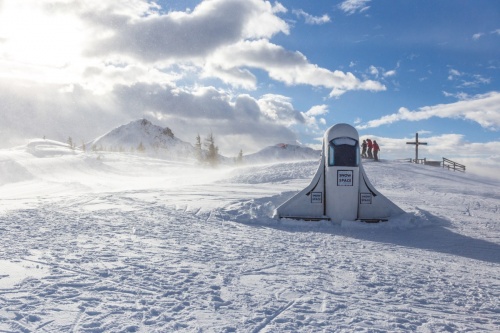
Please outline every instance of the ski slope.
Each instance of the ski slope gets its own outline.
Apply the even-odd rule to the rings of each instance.
[[[319,161],[301,161],[211,169],[201,168],[192,163],[169,161],[121,153],[82,153],[45,140],[20,148],[0,151],[0,332],[376,332],[453,332],[500,331],[500,182],[427,166],[395,161],[367,162],[364,167],[373,185],[408,213],[384,223],[372,224],[344,221],[339,225],[323,222],[279,221],[273,218],[274,209],[308,184]]]

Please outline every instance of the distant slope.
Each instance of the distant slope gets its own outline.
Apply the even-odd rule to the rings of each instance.
[[[151,156],[179,158],[194,158],[194,146],[175,137],[174,133],[167,127],[165,128],[153,124],[149,121],[145,119],[140,119],[118,127],[88,143],[91,149],[100,150],[135,152],[139,151]]]
[[[245,163],[258,163],[275,161],[292,160],[310,160],[319,159],[321,155],[321,150],[315,150],[311,148],[297,145],[289,144],[285,144],[281,143],[273,146],[269,146],[254,154],[245,155],[243,159]]]

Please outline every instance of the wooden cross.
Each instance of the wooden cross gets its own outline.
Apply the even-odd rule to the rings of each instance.
[[[418,131],[416,134],[416,138],[415,142],[408,142],[405,144],[410,144],[415,145],[415,163],[418,163],[418,146],[421,145],[427,145],[427,143],[425,142],[419,142],[418,137]]]

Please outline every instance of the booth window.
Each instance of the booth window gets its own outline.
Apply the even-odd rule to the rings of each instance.
[[[329,146],[329,157],[328,161],[329,166],[342,166],[357,167],[359,164],[359,148],[358,141],[348,137],[339,137],[341,138],[336,138],[330,141]]]

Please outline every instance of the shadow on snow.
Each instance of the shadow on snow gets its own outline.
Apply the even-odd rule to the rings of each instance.
[[[245,224],[252,227],[268,227],[287,232],[315,232],[348,237],[360,240],[396,245],[402,247],[413,248],[442,253],[498,264],[500,263],[500,245],[492,242],[463,235],[450,229],[451,223],[447,220],[422,209],[415,213],[406,213],[387,222],[376,223],[372,224],[360,222],[349,221],[344,225],[335,225],[328,221],[313,222],[289,220],[278,220],[272,217],[275,206],[282,200],[283,194],[276,196],[241,202],[236,206],[224,208],[218,212],[219,217],[226,220]]]

